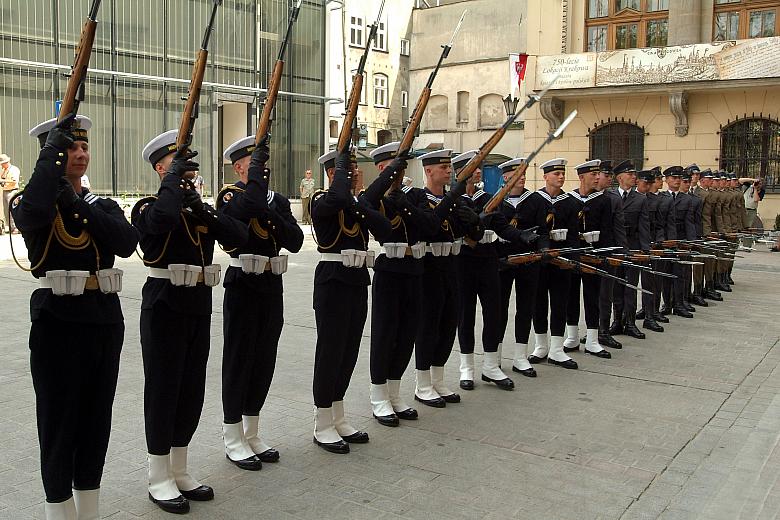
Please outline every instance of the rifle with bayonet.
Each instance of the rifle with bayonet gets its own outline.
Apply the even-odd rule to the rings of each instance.
[[[76,115],[80,103],[84,97],[84,87],[97,28],[97,14],[102,0],[92,0],[87,19],[82,30],[79,42],[76,48],[74,63],[72,67],[58,117],[59,122],[72,114]]]
[[[565,129],[577,115],[577,110],[574,110],[558,128],[554,132],[550,132],[544,142],[525,159],[521,164],[516,167],[511,176],[502,188],[497,191],[485,206],[483,213],[488,214],[497,210],[501,203],[509,194],[518,181],[525,173],[529,165],[542,149],[555,139],[559,137]]]
[[[457,174],[456,182],[461,182],[470,178],[476,170],[505,135],[509,128],[523,112],[531,107],[543,97],[550,89],[554,83],[554,81],[538,94],[530,95],[528,101],[522,106],[520,110],[510,115],[502,126],[498,128],[484,144],[480,148],[477,153]]]
[[[293,27],[297,20],[303,0],[297,0],[290,14],[287,30],[284,38],[281,44],[277,60],[272,72],[263,106],[263,110],[259,122],[258,128],[255,139],[256,146],[269,135],[272,118],[279,90],[280,90],[285,62],[284,60],[287,48],[289,44]]]
[[[560,256],[560,255],[572,253],[578,253],[586,251],[591,251],[592,247],[573,248],[569,248],[551,249],[547,249],[535,252],[517,254],[508,256],[505,260],[506,263],[517,265],[524,265],[540,261],[549,261]]]
[[[352,86],[349,98],[347,102],[346,111],[342,127],[338,138],[337,151],[341,153],[348,150],[353,139],[353,127],[357,120],[357,113],[363,88],[365,67],[372,44],[376,36],[386,0],[382,0],[377,18],[373,25],[371,25],[363,54],[359,62],[358,68],[353,78]]]
[[[713,252],[728,258],[728,259],[739,258],[745,258],[733,253],[730,248],[720,247],[715,244],[711,245],[707,245],[694,241],[672,240],[660,242],[661,247],[681,249],[688,251],[692,251]]]
[[[589,274],[596,275],[600,277],[612,280],[619,284],[646,294],[653,294],[652,292],[632,284],[628,282],[624,279],[592,266],[563,257],[558,257],[550,260],[551,264],[564,269],[577,271],[583,274]]]
[[[442,46],[443,50],[440,56],[436,66],[429,76],[428,80],[419,97],[406,129],[401,139],[397,155],[399,157],[406,157],[412,148],[413,142],[430,98],[434,81],[444,60],[448,57],[454,43],[455,38],[460,29],[468,11],[465,9],[455,29],[449,42]],[[403,175],[398,175],[394,181],[389,191],[392,191],[399,188],[403,179]]]
[[[649,273],[656,276],[674,279],[678,277],[674,275],[657,271],[648,267],[631,262],[629,260],[620,258],[613,256],[600,256],[592,254],[583,254],[580,258],[580,262],[591,265],[599,265],[615,267],[622,266],[632,268]]]

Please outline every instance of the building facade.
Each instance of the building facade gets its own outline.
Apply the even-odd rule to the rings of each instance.
[[[156,192],[159,181],[149,165],[142,162],[141,151],[146,142],[163,131],[178,127],[193,65],[210,13],[211,0],[135,0],[131,2],[103,0],[84,101],[79,111],[95,121],[91,136],[91,162],[88,173],[94,191],[103,194],[135,196]],[[222,149],[236,139],[255,132],[259,108],[288,22],[289,0],[232,0],[219,7],[193,140],[209,196],[224,183],[236,180],[231,167],[223,162]],[[5,0],[0,7],[0,150],[10,155],[29,180],[37,154],[37,142],[26,134],[29,128],[54,115],[54,104],[64,93],[76,43],[91,3],[87,0]],[[321,0],[304,0],[289,50],[273,128],[272,149],[273,189],[297,198],[297,184],[306,168],[316,163],[324,141],[325,112],[324,7]]]

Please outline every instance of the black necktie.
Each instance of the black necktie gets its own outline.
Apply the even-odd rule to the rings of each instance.
[[[676,197],[678,193],[677,192],[673,192],[672,194],[673,198],[673,200],[676,200]]]
[[[629,193],[628,191],[624,191],[623,196],[623,201],[626,201]]]

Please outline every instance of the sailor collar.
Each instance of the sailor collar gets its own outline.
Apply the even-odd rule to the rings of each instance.
[[[596,191],[592,193],[586,197],[584,197],[576,190],[568,193],[571,196],[585,203],[603,194],[603,191]]]
[[[511,196],[506,199],[507,202],[515,208],[526,199],[534,192],[528,190],[518,196]]]
[[[431,201],[437,204],[441,202],[443,200],[443,196],[441,197],[440,197],[436,195],[431,192],[426,188],[425,191],[427,198]]]
[[[569,195],[567,192],[562,192],[561,194],[554,198],[549,195],[544,188],[541,188],[535,192],[539,194],[544,198],[553,205],[564,200],[568,199]]]

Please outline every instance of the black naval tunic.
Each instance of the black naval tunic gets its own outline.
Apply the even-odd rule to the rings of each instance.
[[[650,219],[648,211],[648,202],[646,196],[633,188],[627,192],[623,192],[622,199],[622,205],[625,224],[625,233],[629,250],[649,251],[651,242],[650,233]],[[633,325],[636,317],[637,301],[636,290],[616,283],[613,287],[614,301],[614,314],[616,322],[625,325]],[[625,275],[626,281],[636,286],[640,275],[638,270],[634,268],[621,268],[618,272]],[[614,191],[621,195],[616,187]]]
[[[381,385],[390,380],[400,380],[410,361],[421,311],[422,292],[423,258],[416,259],[408,253],[404,258],[389,258],[381,253],[376,260],[372,285],[372,307],[370,368],[371,384]],[[425,237],[435,232],[441,221],[431,209],[424,191],[418,188],[402,187],[401,193],[381,199],[379,210],[391,223],[392,233],[379,243],[405,243],[411,246],[424,241]]]
[[[227,267],[224,282],[223,323],[224,339],[222,373],[222,396],[224,421],[227,425],[242,422],[242,416],[257,416],[264,405],[274,373],[278,344],[284,322],[283,309],[283,286],[282,275],[273,274],[269,269],[260,274],[246,273],[239,267]],[[289,200],[269,189],[269,169],[250,166],[247,183],[237,182],[222,189],[217,198],[217,208],[220,215],[227,215],[244,223],[249,229],[249,240],[240,247],[228,250],[232,259],[244,254],[260,255],[271,258],[279,256],[282,248],[294,254],[300,251],[303,241],[303,232],[291,212]]]
[[[675,230],[678,240],[696,240],[697,234],[695,219],[695,211],[693,199],[699,199],[686,193],[670,191],[668,195],[672,200],[672,205],[674,209],[674,216]],[[687,281],[691,276],[690,267],[678,264],[674,264],[673,272],[678,278],[670,281],[672,283],[664,287],[664,300],[671,303],[671,307],[679,307],[683,305],[685,292]]]
[[[367,287],[371,282],[367,267],[346,267],[340,262],[320,260],[315,271],[313,301],[317,331],[313,386],[314,403],[317,408],[330,408],[333,402],[342,401],[347,390],[358,356],[361,338],[367,315]],[[349,249],[366,251],[369,240],[369,230],[379,241],[386,241],[392,230],[390,221],[380,213],[363,197],[354,197],[351,192],[352,175],[337,157],[333,180],[328,190],[315,192],[311,204],[311,214],[318,244],[318,251],[322,253],[338,254]]]
[[[529,197],[528,203],[533,209],[537,222],[541,223],[539,234],[543,241],[540,246],[546,242],[547,246],[555,249],[575,247],[579,246],[578,225],[579,202],[564,191],[555,197],[550,196],[544,187]],[[548,330],[548,309],[549,311],[549,331],[552,336],[564,336],[565,331],[567,304],[571,279],[571,272],[550,264],[544,264],[541,268],[533,318],[534,330],[536,334],[546,334]],[[568,229],[565,241],[550,241],[550,232],[555,229]]]
[[[659,202],[657,208],[659,223],[656,227],[655,241],[658,242],[677,239],[676,225],[676,218],[673,198],[668,191],[662,191],[657,193]],[[671,309],[671,304],[670,300],[672,291],[672,279],[664,278],[662,282],[654,284],[654,301],[656,314],[660,313],[662,295],[664,300],[665,305]],[[656,262],[656,267],[662,271],[670,274],[674,272],[674,267],[671,262],[660,260]]]
[[[421,314],[415,342],[415,361],[417,370],[427,371],[433,366],[444,366],[450,356],[458,324],[458,291],[456,281],[456,259],[454,255],[436,257],[431,253],[427,253],[424,260],[423,292]],[[468,206],[448,193],[441,197],[434,194],[426,187],[424,193],[431,208],[440,220],[436,230],[425,238],[427,243],[450,242],[466,237],[474,241],[480,241],[484,235],[484,230],[480,224],[472,225],[458,217],[459,208],[471,211]],[[461,247],[461,254],[466,246]]]
[[[657,287],[662,286],[661,279],[643,270],[641,274],[641,280],[642,288],[652,292],[652,294],[642,293],[642,309],[645,314],[645,319],[652,319],[656,305],[655,298],[656,300]],[[649,234],[651,242],[655,240],[658,234],[658,228],[664,225],[661,216],[660,206],[662,202],[662,198],[656,193],[648,192],[646,193],[649,222]],[[655,269],[656,265],[652,264],[647,266]]]
[[[578,234],[587,232],[600,231],[599,240],[593,244],[589,244],[580,239],[578,246],[583,247],[590,245],[596,248],[612,247],[614,243],[612,206],[604,191],[596,191],[584,196],[579,193],[578,188],[568,194],[580,204],[578,215]],[[575,326],[579,324],[580,312],[580,282],[582,286],[582,297],[585,314],[586,329],[599,329],[599,298],[602,279],[597,275],[572,272],[571,280],[566,318],[567,325]]]
[[[31,330],[29,340],[31,371],[36,397],[36,410],[42,480],[47,502],[61,502],[71,497],[72,489],[87,490],[99,488],[111,429],[111,417],[124,334],[124,323],[118,294],[103,294],[99,289],[89,286],[81,296],[55,296],[49,288],[35,289],[30,300]],[[113,267],[115,256],[130,257],[138,243],[138,235],[116,202],[98,197],[83,188],[77,200],[57,200],[64,180],[68,151],[47,144],[41,151],[29,183],[12,208],[13,217],[24,238],[34,270],[32,274],[39,279],[51,270],[83,270],[92,273]]]
[[[627,239],[625,232],[625,219],[622,206],[622,200],[619,194],[611,189],[603,190],[604,195],[610,202],[611,211],[613,216],[613,224],[611,228],[614,242],[614,246],[617,246],[627,250],[628,246]],[[599,299],[599,334],[603,335],[607,335],[610,327],[610,322],[612,315],[612,307],[614,300],[613,288],[615,284],[613,280],[603,279],[601,283]],[[605,270],[614,275],[618,272],[617,268],[608,265]]]
[[[509,306],[513,284],[515,287],[516,304],[515,325],[515,342],[527,345],[529,340],[532,316],[535,308],[535,302],[541,265],[538,261],[522,265],[501,264],[499,268],[499,275],[501,287],[501,322],[499,330],[499,338],[503,339],[509,317]],[[520,229],[528,229],[538,225],[541,229],[544,225],[544,217],[539,221],[532,205],[527,203],[528,198],[535,192],[525,189],[519,196],[511,196],[504,200],[499,210],[511,226]],[[533,252],[536,246],[526,244],[520,240],[511,242],[500,242],[496,247],[499,257],[504,258],[510,255]]]
[[[475,342],[475,323],[477,298],[481,304],[483,317],[482,342],[484,352],[496,352],[503,338],[501,306],[501,283],[499,275],[499,259],[496,242],[482,243],[467,240],[457,258],[457,277],[459,298],[458,327],[458,339],[461,354],[470,354],[474,352]],[[512,243],[524,243],[522,230],[512,226],[502,212],[498,211],[483,218],[482,227],[487,230],[492,230],[502,239]],[[472,196],[462,195],[460,203],[469,207],[477,214],[481,214],[492,196],[482,190],[477,190]]]
[[[140,330],[145,379],[144,410],[148,452],[153,455],[167,455],[172,447],[187,447],[198,425],[204,399],[206,368],[210,346],[210,329],[212,306],[212,289],[199,282],[195,287],[173,286],[170,280],[148,277],[142,289]],[[230,248],[242,246],[248,237],[246,224],[226,215],[221,215],[198,199],[195,210],[182,207],[187,184],[177,175],[165,174],[157,195],[139,201],[133,210],[132,223],[139,230],[144,262],[149,267],[165,269],[171,264],[207,266],[212,263],[215,240]]]

